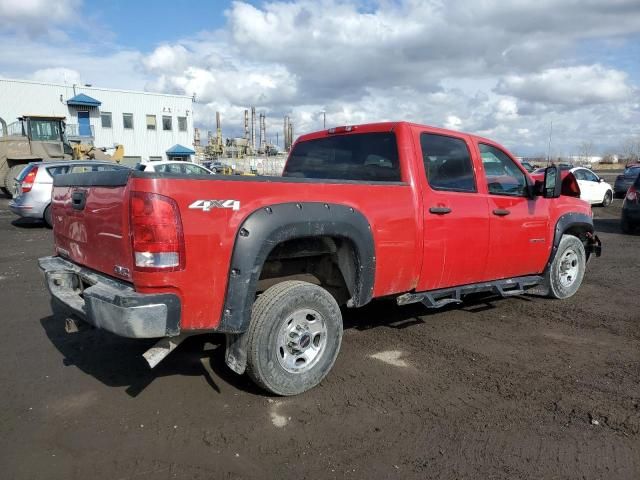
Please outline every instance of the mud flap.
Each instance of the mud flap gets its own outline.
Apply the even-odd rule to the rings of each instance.
[[[225,362],[230,369],[236,373],[241,375],[245,372],[247,363],[247,347],[246,349],[247,341],[246,334],[242,333],[243,334],[226,334],[226,345]]]

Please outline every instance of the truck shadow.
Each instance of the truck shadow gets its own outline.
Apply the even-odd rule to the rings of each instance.
[[[129,396],[136,397],[157,378],[177,375],[197,377],[203,377],[213,390],[219,393],[227,386],[250,393],[261,395],[265,394],[245,375],[240,376],[234,373],[226,366],[224,358],[225,348],[225,337],[220,334],[202,334],[187,339],[173,352],[154,369],[150,369],[142,355],[149,348],[154,344],[155,340],[130,339],[119,337],[103,330],[91,329],[72,334],[66,333],[64,328],[65,318],[61,315],[52,315],[39,320],[47,336],[63,356],[63,365],[69,367],[74,366],[108,386],[123,387]]]
[[[397,329],[405,329],[424,324],[429,320],[438,321],[438,316],[448,311],[455,310],[460,310],[470,313],[479,313],[496,308],[503,299],[495,295],[481,294],[475,294],[464,297],[464,303],[458,305],[454,304],[437,309],[430,309],[419,303],[402,306],[397,305],[395,299],[385,299],[375,300],[366,306],[355,310],[343,309],[343,325],[345,329],[367,330],[378,327]],[[527,295],[512,297],[526,302],[531,301],[531,297]],[[496,301],[498,305],[494,305]]]
[[[127,394],[132,397],[138,396],[157,378],[177,375],[203,378],[214,391],[220,394],[229,387],[255,395],[266,396],[270,395],[259,388],[245,375],[237,375],[225,365],[225,337],[221,334],[200,334],[187,339],[154,369],[150,369],[141,355],[156,342],[152,339],[130,339],[117,336],[103,330],[89,329],[73,334],[65,333],[65,317],[61,315],[52,315],[39,320],[47,336],[63,357],[62,364],[67,367],[76,367],[109,387],[124,387]],[[473,295],[466,298],[464,304],[431,310],[420,304],[399,307],[393,299],[376,300],[361,309],[343,309],[343,323],[345,329],[367,330],[374,328],[388,328],[399,329],[414,328],[427,322],[432,316],[434,321],[438,321],[437,316],[449,310],[461,309],[467,312],[475,313],[493,309],[495,297]],[[531,301],[525,296],[517,297],[523,301]]]
[[[44,229],[46,226],[43,220],[36,219],[32,218],[17,218],[11,222],[12,226],[27,229],[40,228]]]

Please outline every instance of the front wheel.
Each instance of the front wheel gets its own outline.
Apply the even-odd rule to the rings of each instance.
[[[580,239],[572,235],[563,235],[560,242],[556,255],[551,265],[546,274],[545,283],[548,287],[548,296],[557,299],[565,299],[574,295],[579,288],[583,280],[586,267],[586,254],[583,243]]]
[[[604,199],[603,197],[602,205],[603,207],[607,207],[610,205],[611,205],[613,198],[613,194],[611,190],[608,190],[605,194]]]
[[[308,390],[319,384],[332,368],[340,348],[342,336],[342,319],[339,307],[335,300],[324,288],[307,282],[297,281],[286,281],[273,286],[260,295],[253,306],[251,322],[247,334],[247,372],[254,382],[266,390],[279,395],[295,395]]]

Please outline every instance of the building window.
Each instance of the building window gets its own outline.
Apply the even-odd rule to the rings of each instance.
[[[124,129],[133,129],[134,127],[133,118],[133,114],[131,113],[123,113],[123,125]]]
[[[149,159],[149,161],[162,161],[162,157],[160,156],[150,156]]]
[[[188,131],[187,130],[187,118],[185,117],[177,117],[178,119],[178,123],[179,131],[184,132]]]
[[[163,130],[167,131],[171,131],[172,129],[172,117],[170,116],[163,116],[162,119]]]
[[[112,116],[111,112],[101,112],[100,115],[102,128],[112,128]]]
[[[156,130],[156,116],[154,115],[146,115],[146,120],[147,130]]]

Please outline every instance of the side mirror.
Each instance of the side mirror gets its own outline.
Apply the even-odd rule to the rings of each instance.
[[[598,178],[598,182],[601,183],[605,180],[602,178]]]
[[[542,191],[542,196],[545,198],[556,198],[560,197],[561,193],[562,184],[560,170],[556,165],[551,165],[545,169],[544,177],[544,181]]]

